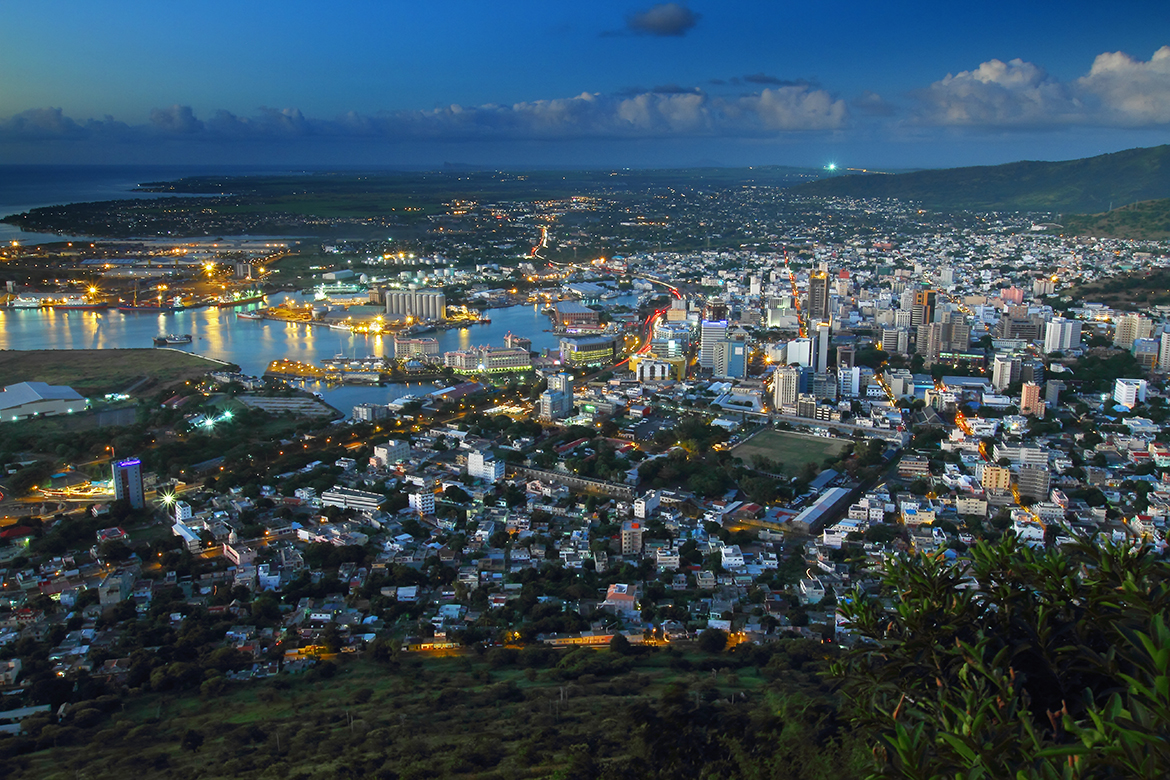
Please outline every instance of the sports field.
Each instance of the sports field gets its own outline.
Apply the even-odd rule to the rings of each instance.
[[[771,430],[766,430],[759,433],[746,442],[735,447],[731,451],[734,456],[742,459],[746,465],[752,465],[754,457],[759,455],[782,464],[786,473],[793,474],[804,464],[810,462],[820,464],[825,458],[838,456],[851,443],[846,440]]]

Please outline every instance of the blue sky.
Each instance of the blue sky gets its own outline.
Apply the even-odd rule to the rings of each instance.
[[[445,161],[501,165],[684,165],[698,162],[905,167],[995,163],[1025,158],[1062,160],[1170,140],[1170,17],[1165,2],[1077,2],[847,2],[839,0],[662,3],[450,0],[446,2],[209,0],[167,2],[40,0],[8,6],[0,33],[0,162],[266,163],[316,165],[436,165]]]

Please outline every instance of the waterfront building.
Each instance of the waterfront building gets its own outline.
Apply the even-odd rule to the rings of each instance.
[[[404,319],[408,317],[421,321],[441,321],[446,319],[445,294],[439,289],[419,289],[417,290],[387,290],[384,296],[387,316],[396,319]]]

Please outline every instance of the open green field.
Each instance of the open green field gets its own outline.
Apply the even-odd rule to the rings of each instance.
[[[198,378],[213,370],[230,368],[221,363],[177,350],[157,349],[103,349],[99,350],[62,350],[0,351],[0,372],[5,385],[28,381],[41,381],[53,385],[69,385],[84,396],[123,391],[140,380],[146,380],[144,387],[154,387]]]
[[[747,464],[751,464],[755,456],[761,456],[783,464],[787,472],[794,472],[808,462],[819,464],[827,458],[839,456],[849,445],[849,441],[781,431],[765,430],[732,449],[732,455],[740,458]]]

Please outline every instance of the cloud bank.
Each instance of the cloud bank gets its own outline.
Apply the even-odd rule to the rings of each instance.
[[[1109,127],[1147,127],[1170,123],[1170,46],[1162,46],[1145,62],[1122,52],[1104,53],[1096,57],[1088,74],[1070,82],[1058,81],[1036,64],[1017,59],[1006,62],[996,59],[982,63],[978,68],[947,76],[914,95],[918,103],[913,120],[916,124],[1000,128],[1034,128],[1077,125]]]
[[[190,107],[178,105],[151,110],[148,123],[132,126],[111,119],[75,121],[56,108],[28,110],[0,122],[0,140],[45,141],[79,139],[136,141],[174,139],[211,141],[352,138],[381,139],[388,142],[409,141],[616,139],[671,137],[765,137],[779,133],[838,130],[848,123],[846,103],[825,91],[801,86],[784,86],[732,98],[712,96],[699,91],[670,87],[632,94],[606,96],[587,92],[570,98],[466,107],[457,105],[426,111],[396,111],[369,115],[352,112],[330,119],[311,118],[296,109],[262,108],[253,116],[240,116],[222,109],[201,120]]]

